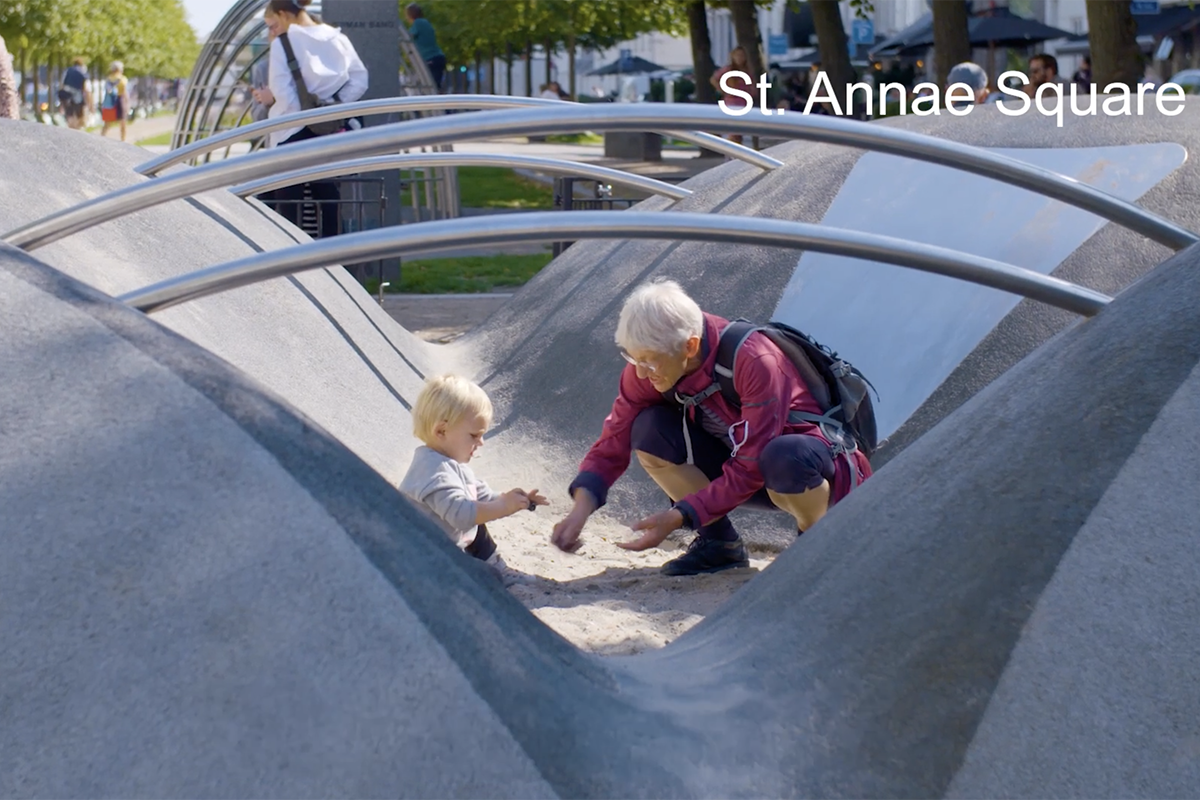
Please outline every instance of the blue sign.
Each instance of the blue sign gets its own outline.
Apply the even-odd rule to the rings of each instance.
[[[632,49],[620,49],[619,53],[619,57],[622,61],[632,59]]]
[[[852,43],[868,45],[874,44],[875,40],[874,24],[872,20],[856,19],[852,21]]]
[[[789,48],[788,38],[787,34],[770,34],[768,47],[770,56],[785,56]]]
[[[1131,13],[1135,15],[1155,15],[1160,14],[1160,3],[1156,0],[1131,0]]]

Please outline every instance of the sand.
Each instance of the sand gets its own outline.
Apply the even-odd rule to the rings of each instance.
[[[727,570],[717,574],[678,577],[662,575],[658,569],[663,563],[682,554],[694,535],[691,531],[678,531],[660,547],[637,553],[618,548],[615,542],[637,539],[637,534],[602,513],[593,516],[583,533],[584,545],[575,555],[562,552],[549,542],[552,526],[570,510],[561,502],[490,523],[488,528],[509,567],[528,576],[528,583],[511,585],[508,590],[537,617],[581,650],[602,655],[629,655],[665,646],[703,619],[769,564],[778,553],[764,550],[750,550],[750,568]]]

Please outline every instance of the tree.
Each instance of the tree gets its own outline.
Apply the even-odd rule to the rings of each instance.
[[[808,0],[812,12],[813,24],[818,40],[818,49],[821,68],[826,74],[835,92],[843,91],[845,87],[855,82],[855,76],[849,53],[848,41],[839,6],[838,0]],[[845,113],[850,114],[852,109],[844,109]]]
[[[1087,0],[1086,4],[1089,30],[1093,80],[1101,89],[1113,83],[1124,84],[1134,91],[1144,74],[1143,56],[1137,43],[1137,27],[1132,15],[1129,3],[1110,0]]]
[[[746,52],[749,70],[753,82],[758,76],[766,72],[760,31],[757,16],[757,6],[755,0],[728,0],[731,19],[738,44]]]
[[[707,11],[704,0],[695,0],[687,3],[687,12],[693,60],[693,72],[695,87],[695,103],[714,104],[718,101],[716,92],[710,81],[716,69],[711,54],[711,42],[707,20]]]
[[[968,8],[965,0],[932,0],[933,28],[937,86],[945,87],[950,69],[960,63],[970,60],[972,55],[968,25]]]

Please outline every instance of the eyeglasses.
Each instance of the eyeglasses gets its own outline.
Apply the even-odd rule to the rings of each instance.
[[[649,372],[657,373],[659,369],[658,367],[647,362],[637,360],[624,351],[619,351],[624,360],[630,364]]]

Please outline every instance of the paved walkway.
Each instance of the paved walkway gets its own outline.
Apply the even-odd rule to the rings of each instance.
[[[400,324],[416,336],[430,342],[445,343],[454,340],[482,322],[495,311],[510,300],[513,295],[502,293],[483,294],[424,295],[420,294],[384,294],[383,308]]]

